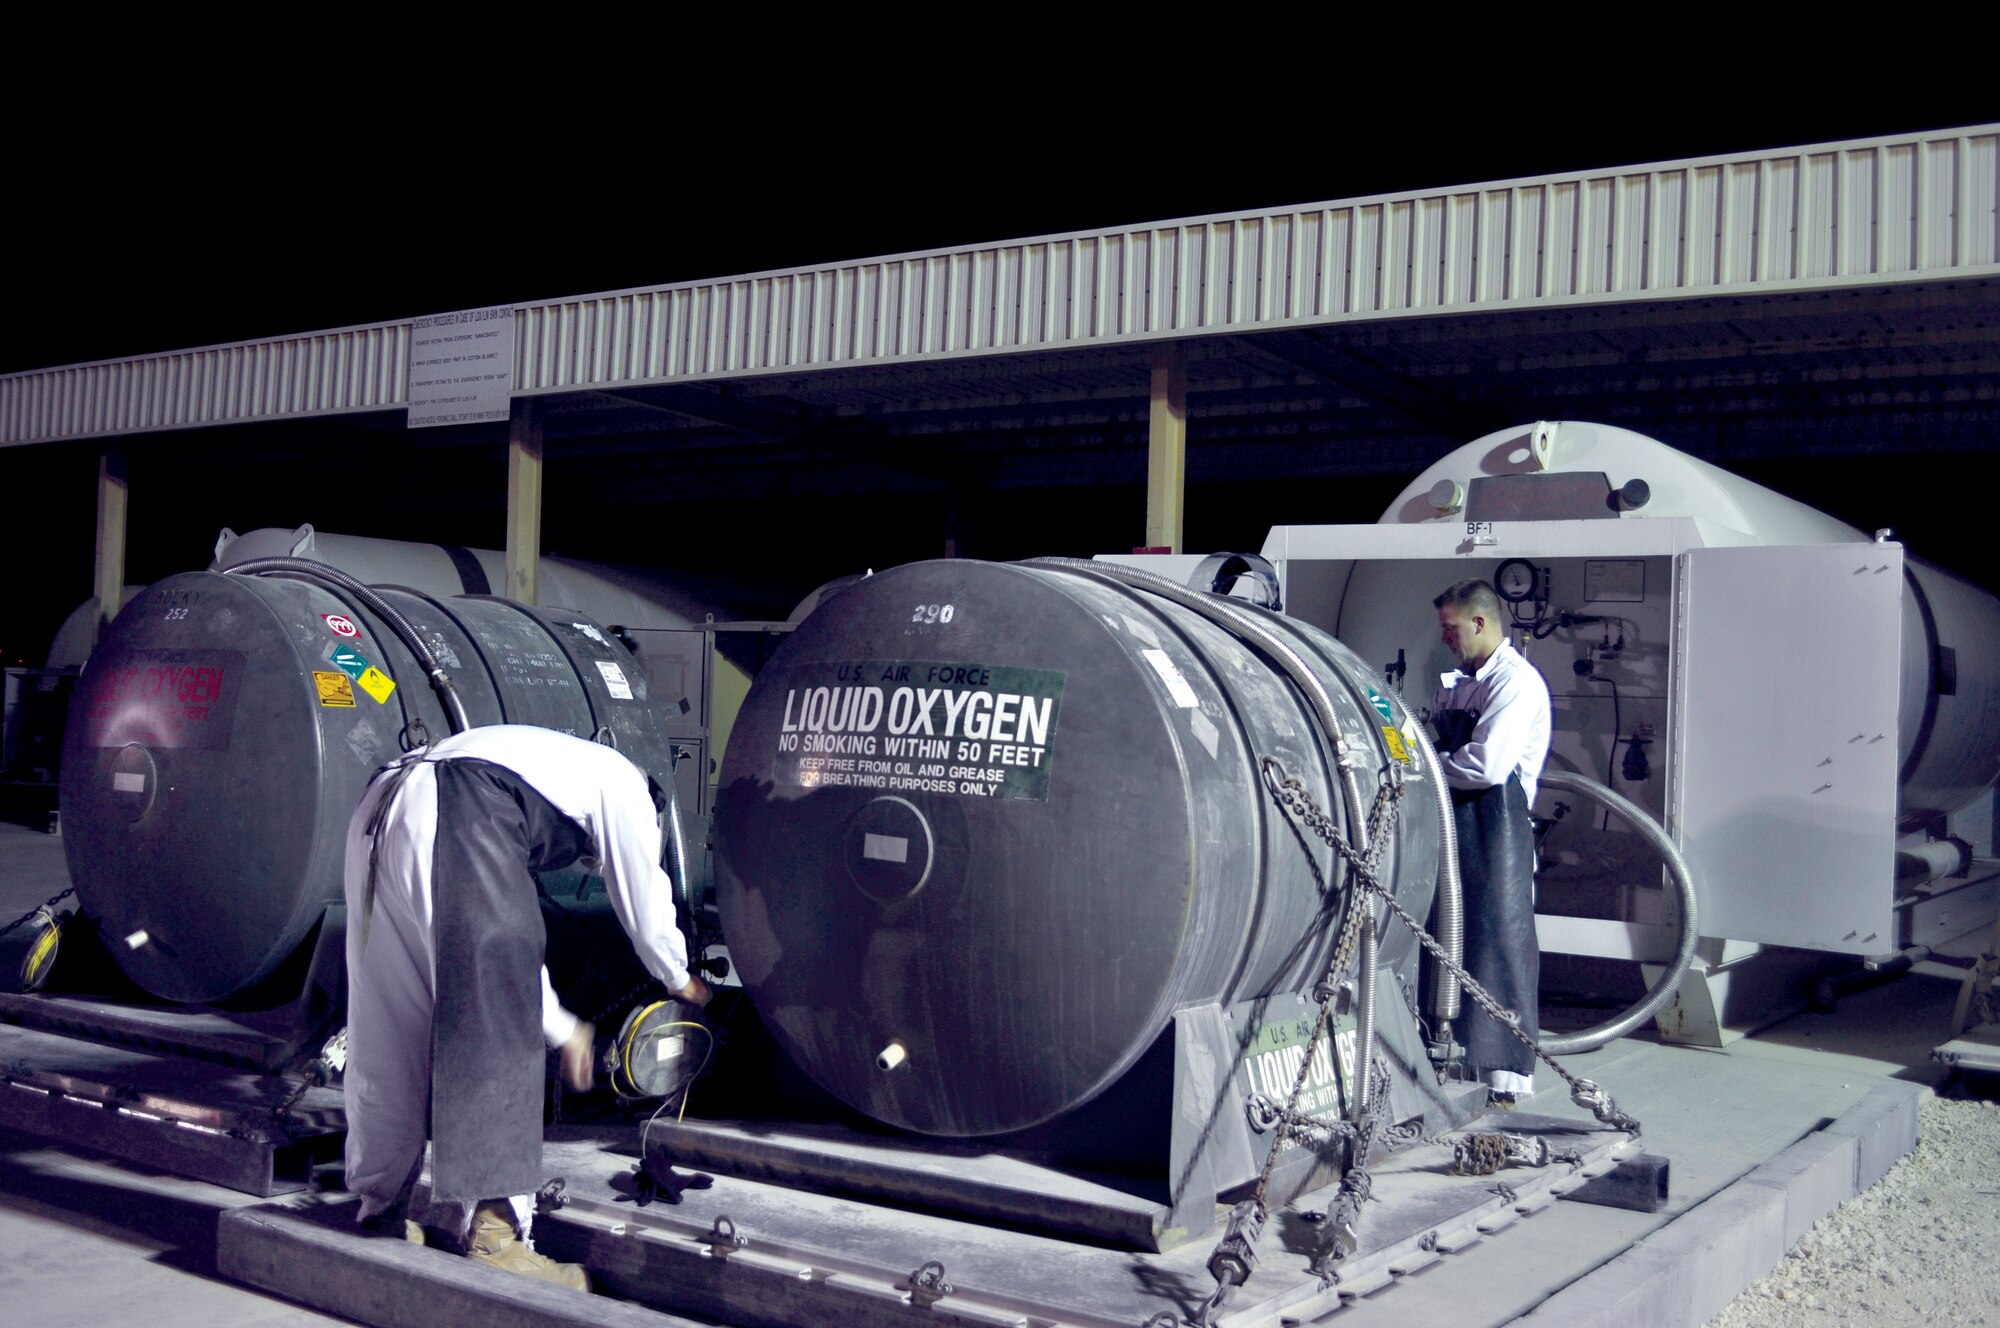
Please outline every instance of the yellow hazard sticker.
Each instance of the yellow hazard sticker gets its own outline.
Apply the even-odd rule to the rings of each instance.
[[[1395,760],[1406,765],[1413,764],[1412,756],[1401,732],[1396,727],[1382,726],[1381,729],[1388,752]]]
[[[350,680],[344,673],[314,671],[313,676],[320,704],[324,707],[352,707],[356,704]]]
[[[374,699],[379,703],[385,703],[396,687],[394,681],[371,665],[362,672],[357,680],[360,686]]]

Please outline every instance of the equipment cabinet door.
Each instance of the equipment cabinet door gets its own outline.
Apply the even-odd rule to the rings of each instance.
[[[1893,887],[1898,785],[1903,552],[1900,544],[1851,544],[1697,549],[1679,556],[1671,809],[1674,834],[1697,879],[1701,935],[1854,954],[1878,953],[1894,948]]]

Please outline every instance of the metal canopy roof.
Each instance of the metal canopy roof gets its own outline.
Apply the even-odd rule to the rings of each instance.
[[[516,306],[515,394],[540,399],[554,501],[587,494],[592,507],[650,526],[662,504],[697,521],[831,495],[934,493],[1131,489],[1144,482],[1150,370],[1161,345],[1178,342],[1187,357],[1188,483],[1198,491],[1254,482],[1278,498],[1354,475],[1405,475],[1483,430],[1537,418],[1591,418],[1647,432],[1711,460],[1991,448],[2000,436],[2000,124],[1156,224]],[[496,510],[498,476],[437,459],[504,436],[504,425],[402,431],[409,324],[389,323],[0,377],[0,446],[240,425],[206,439],[181,465],[237,466],[360,435],[423,482],[427,514]],[[1078,533],[1079,547],[1137,542],[1133,534]],[[971,547],[985,556],[1017,556],[997,538]],[[1057,503],[1063,521],[1095,513]]]
[[[1739,359],[1795,375],[1835,363],[1885,377],[1976,374],[1978,327],[1991,313],[1990,281],[2000,276],[2000,125],[1705,159],[1048,237],[517,306],[516,395],[731,383],[725,398],[780,396],[810,411],[894,416],[893,431],[980,428],[999,402],[1077,400],[1086,418],[1125,390],[1147,342],[1184,339],[1196,353],[1213,408],[1228,416],[1313,414],[1325,402],[1287,389],[1338,384],[1392,398],[1402,389],[1368,373],[1370,348],[1420,395],[1487,364],[1540,373],[1587,369],[1599,380],[1611,359],[1644,351],[1659,367],[1634,381],[1684,380],[1704,391],[1731,378],[1700,364]],[[409,324],[402,321],[0,377],[0,445],[395,408],[405,403]]]

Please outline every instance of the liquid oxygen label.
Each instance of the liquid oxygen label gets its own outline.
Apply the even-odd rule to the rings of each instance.
[[[1312,1020],[1303,1013],[1296,1017],[1271,1021],[1256,1028],[1239,1066],[1240,1081],[1246,1094],[1258,1094],[1270,1103],[1285,1106],[1304,1066],[1306,1078],[1294,1108],[1301,1114],[1337,1117],[1345,1111],[1349,1093],[1348,1086],[1355,1081],[1358,1032],[1354,1016],[1334,1016],[1325,1035],[1315,1046],[1311,1038]],[[1288,1141],[1288,1148],[1299,1146],[1296,1139]]]
[[[1057,671],[957,662],[880,660],[806,663],[784,670],[776,680],[784,697],[773,772],[777,782],[807,789],[839,787],[1045,801],[1065,675]]]

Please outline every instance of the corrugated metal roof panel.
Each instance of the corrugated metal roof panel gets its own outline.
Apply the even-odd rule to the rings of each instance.
[[[528,394],[1084,347],[1431,314],[1994,273],[2000,265],[2000,126],[1561,176],[1079,233],[518,306],[513,388]],[[0,443],[20,443],[405,405],[409,324],[392,323],[0,377]]]
[[[674,288],[686,316],[669,329],[665,352],[629,359],[611,370],[586,369],[542,340],[524,341],[517,390],[542,392],[618,382],[778,373],[906,358],[1007,352],[1540,301],[1591,300],[1948,272],[1995,265],[1996,162],[2000,135],[1991,130],[1687,163],[1621,173],[1513,182],[1498,186],[1054,237]],[[634,319],[629,299],[608,298],[525,309],[530,325],[563,318],[591,323]],[[1931,238],[1914,246],[1903,233],[1914,218]]]
[[[409,324],[395,323],[42,370],[0,377],[0,443],[12,444],[217,425],[259,419],[389,409],[405,404]]]

